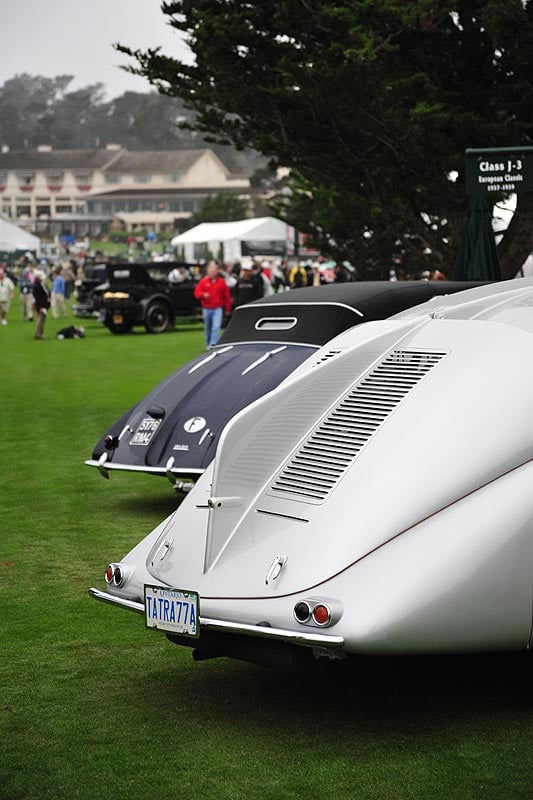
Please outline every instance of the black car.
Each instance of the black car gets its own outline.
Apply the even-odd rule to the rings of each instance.
[[[73,313],[75,317],[88,318],[94,317],[98,318],[101,306],[103,293],[110,287],[107,281],[106,264],[97,264],[97,265],[86,267],[84,278],[76,282],[74,292],[76,301],[73,305]]]
[[[109,288],[103,294],[100,315],[101,320],[111,332],[116,334],[127,333],[136,325],[143,325],[149,333],[161,333],[174,327],[176,317],[189,316],[196,314],[199,308],[198,300],[194,297],[194,289],[196,282],[193,276],[193,265],[182,262],[165,262],[133,263],[125,262],[121,264],[107,264],[106,271]]]
[[[99,440],[87,465],[99,468],[105,478],[115,470],[165,475],[178,488],[183,487],[183,481],[196,479],[213,459],[222,430],[235,414],[277,386],[322,346],[344,331],[362,322],[383,319],[427,300],[435,295],[451,293],[480,284],[443,282],[412,281],[408,282],[360,282],[291,290],[237,308],[219,344],[208,353],[204,353],[171,374],[121,417]]]

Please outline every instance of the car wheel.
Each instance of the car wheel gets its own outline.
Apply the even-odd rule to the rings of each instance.
[[[173,316],[170,308],[165,302],[153,302],[148,307],[146,312],[144,324],[147,331],[151,333],[161,333],[169,329],[173,324]]]

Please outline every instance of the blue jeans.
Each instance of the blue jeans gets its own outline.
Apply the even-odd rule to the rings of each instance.
[[[209,347],[215,345],[218,341],[220,335],[220,331],[223,318],[223,307],[209,309],[203,307],[202,311],[205,330],[206,346]]]

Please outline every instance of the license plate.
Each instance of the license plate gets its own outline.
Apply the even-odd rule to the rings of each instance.
[[[144,418],[141,422],[129,444],[137,446],[144,446],[149,444],[161,422],[161,419]]]
[[[148,627],[197,638],[200,634],[199,619],[199,597],[196,592],[145,585],[145,622]]]
[[[124,320],[123,315],[119,314],[114,314],[113,317],[113,323],[117,325],[123,324]]]

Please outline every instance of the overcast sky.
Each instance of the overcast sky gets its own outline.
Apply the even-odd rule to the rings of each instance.
[[[72,74],[75,78],[69,88],[74,89],[101,81],[105,86],[108,100],[128,90],[144,92],[151,90],[148,81],[128,74],[118,68],[120,64],[128,63],[126,57],[114,51],[112,45],[118,41],[133,48],[161,47],[166,54],[183,57],[187,51],[177,32],[168,26],[166,16],[160,11],[160,0],[34,0],[0,0],[2,43],[0,50],[0,85],[13,76],[22,73],[52,77],[62,74]]]

